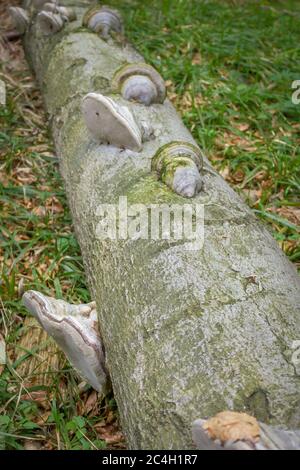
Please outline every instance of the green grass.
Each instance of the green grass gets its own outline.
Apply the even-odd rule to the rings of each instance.
[[[213,164],[236,190],[244,197],[259,217],[268,223],[280,245],[295,264],[300,265],[299,231],[297,225],[299,218],[300,157],[299,153],[300,107],[291,103],[292,81],[299,79],[300,5],[298,1],[266,2],[240,1],[232,2],[188,0],[182,1],[131,1],[113,2],[124,14],[127,36],[148,61],[159,70],[167,82],[169,95],[199,144],[205,151]],[[2,275],[0,295],[4,305],[0,326],[7,342],[9,361],[0,378],[0,447],[22,448],[27,439],[36,439],[47,443],[48,447],[72,449],[101,448],[106,445],[95,431],[98,424],[116,409],[113,400],[99,404],[97,417],[80,411],[90,393],[89,389],[79,392],[77,375],[67,366],[54,377],[49,391],[47,416],[43,422],[44,412],[38,401],[30,398],[34,391],[43,391],[43,387],[32,388],[24,399],[24,384],[17,374],[14,352],[26,313],[20,302],[21,291],[32,288],[74,302],[90,301],[85,281],[80,251],[74,235],[62,182],[41,111],[40,97],[34,87],[28,87],[28,71],[11,70],[3,61],[0,77],[8,84],[8,100],[6,108],[0,107],[0,155],[1,159],[0,204],[1,227],[0,235]],[[66,394],[62,395],[59,387],[62,381],[67,385]],[[12,86],[7,78],[8,72],[19,87]]]

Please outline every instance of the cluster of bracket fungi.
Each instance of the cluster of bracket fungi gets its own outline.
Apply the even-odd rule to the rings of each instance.
[[[33,0],[32,5],[28,10],[20,7],[10,7],[9,11],[17,30],[21,34],[25,34],[31,24],[35,23],[43,35],[51,35],[58,32],[63,29],[65,23],[76,20],[76,14],[74,10],[58,4],[57,0]]]
[[[82,100],[82,112],[87,127],[94,138],[101,144],[108,144],[135,152],[142,151],[143,143],[156,135],[155,129],[146,122],[137,122],[133,112],[126,106],[118,104],[113,98],[97,93],[88,93]],[[160,148],[152,160],[151,170],[157,175],[158,179],[179,195],[189,198],[194,197],[202,188],[201,170],[203,165],[203,159],[199,148],[187,142],[173,141]],[[166,90],[164,81],[158,72],[151,66],[145,63],[129,63],[122,66],[114,75],[111,82],[111,91],[115,94],[120,94],[124,100],[148,107],[155,104],[159,105],[163,103],[166,97]],[[24,34],[31,25],[35,23],[43,35],[52,35],[63,29],[65,23],[76,20],[76,14],[74,10],[58,4],[58,0],[33,0],[30,11],[17,7],[10,7],[9,10],[19,34]],[[124,30],[122,19],[118,11],[109,7],[97,4],[86,11],[82,20],[82,26],[99,35],[102,39],[107,40],[115,34],[123,34]]]
[[[21,34],[25,34],[30,25],[36,23],[42,34],[47,35],[52,35],[63,29],[65,23],[74,21],[78,18],[73,8],[68,8],[60,4],[59,0],[33,0],[31,6],[26,10],[20,7],[9,7],[9,11],[17,30]],[[96,5],[86,11],[82,21],[83,26],[98,34],[107,40],[113,32],[119,33],[123,33],[123,26],[122,19],[118,11],[106,6]]]

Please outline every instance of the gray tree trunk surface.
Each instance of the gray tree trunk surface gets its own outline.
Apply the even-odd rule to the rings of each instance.
[[[44,96],[76,233],[81,249],[91,293],[97,304],[100,326],[122,426],[130,449],[193,449],[191,427],[194,419],[209,417],[224,409],[248,411],[261,421],[295,428],[300,426],[300,366],[293,361],[293,342],[300,339],[299,307],[300,303],[300,281],[295,269],[279,248],[269,232],[205,159],[203,174],[204,188],[192,201],[205,205],[205,240],[203,249],[192,251],[186,249],[187,240],[101,240],[95,235],[100,218],[96,209],[103,203],[118,204],[120,196],[126,196],[129,204],[186,204],[190,201],[174,193],[151,172],[151,159],[161,146],[174,140],[195,143],[169,101],[147,107],[122,101],[118,95],[112,95],[116,101],[129,107],[140,121],[147,121],[160,130],[160,136],[144,144],[141,153],[129,152],[95,142],[88,131],[82,117],[81,100],[87,92],[98,92],[111,97],[111,80],[114,73],[123,63],[144,60],[129,44],[110,39],[106,42],[94,33],[81,27],[81,18],[90,1],[63,1],[77,7],[78,21],[67,24],[62,31],[50,37],[42,36],[33,23],[24,39],[27,57],[35,72]]]

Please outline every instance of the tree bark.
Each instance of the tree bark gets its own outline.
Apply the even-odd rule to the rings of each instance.
[[[126,102],[114,94],[113,99],[129,107],[140,121],[147,121],[160,130],[160,136],[144,144],[141,152],[135,153],[96,143],[87,130],[81,114],[81,99],[87,92],[98,92],[110,96],[110,85],[113,74],[123,63],[143,60],[128,43],[110,39],[106,42],[90,31],[81,27],[80,20],[88,2],[74,0],[63,3],[76,5],[79,20],[69,24],[60,32],[51,37],[41,37],[33,23],[25,37],[25,50],[42,89],[64,180],[77,238],[80,244],[91,293],[97,304],[101,333],[105,345],[108,365],[124,431],[130,448],[155,449],[192,449],[191,423],[197,418],[211,416],[224,409],[247,410],[261,421],[293,427],[300,426],[299,367],[293,360],[293,342],[300,339],[299,309],[300,301],[300,281],[295,269],[279,248],[269,232],[205,159],[203,174],[204,188],[192,201],[205,206],[205,240],[203,249],[195,251],[186,250],[186,241],[150,240],[99,240],[95,232],[100,218],[96,210],[102,203],[117,204],[120,196],[127,196],[129,204],[185,204],[189,201],[177,195],[157,179],[151,171],[151,159],[160,146],[175,140],[195,142],[169,101],[147,107]]]

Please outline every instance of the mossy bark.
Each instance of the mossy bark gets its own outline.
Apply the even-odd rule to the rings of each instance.
[[[250,210],[205,160],[203,190],[193,201],[205,205],[205,242],[202,250],[186,251],[185,241],[170,242],[166,240],[99,240],[96,231],[99,220],[97,209],[102,203],[117,204],[120,196],[127,196],[129,203],[186,205],[187,200],[175,194],[151,173],[151,160],[158,148],[173,140],[194,141],[168,100],[162,105],[145,106],[126,103],[135,114],[138,121],[150,121],[160,135],[145,144],[141,153],[124,151],[94,142],[84,124],[80,109],[82,97],[90,91],[111,95],[110,85],[113,74],[124,63],[143,60],[131,46],[116,39],[105,42],[98,36],[80,26],[80,19],[83,13],[82,2],[73,0],[78,7],[79,21],[67,25],[63,31],[50,38],[41,37],[33,24],[25,38],[25,49],[41,86],[49,116],[76,233],[81,248],[91,293],[96,301],[109,369],[124,431],[130,448],[157,449],[192,449],[190,426],[194,419],[208,417],[223,409],[247,410],[262,421],[296,427],[300,425],[299,369],[292,361],[293,341],[300,339],[299,309],[300,301],[300,282],[295,269],[278,247],[268,230],[254,216]],[[116,101],[123,101],[115,94]]]

